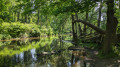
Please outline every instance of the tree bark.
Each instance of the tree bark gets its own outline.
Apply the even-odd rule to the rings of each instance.
[[[114,15],[114,0],[107,0],[107,8],[108,6],[107,11],[107,20],[106,27],[106,31],[104,39],[103,49],[103,53],[107,54],[111,52],[112,50],[112,46],[115,45],[116,41],[115,43],[116,39],[116,32],[118,21],[116,17]]]

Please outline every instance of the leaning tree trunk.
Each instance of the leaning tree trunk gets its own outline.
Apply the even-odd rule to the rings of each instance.
[[[105,31],[94,25],[89,22],[85,21],[78,19],[80,20],[75,20],[74,23],[76,22],[80,22],[83,23],[83,24],[88,26],[95,30],[97,32],[101,34],[105,34]]]
[[[103,53],[107,54],[111,52],[112,51],[112,47],[115,43],[116,39],[116,32],[118,21],[116,17],[114,15],[114,0],[107,0],[107,8],[108,6],[107,11],[107,20],[106,27],[106,31],[104,39],[103,49]]]

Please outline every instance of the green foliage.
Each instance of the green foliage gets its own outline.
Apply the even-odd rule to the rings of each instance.
[[[0,23],[4,22],[2,21],[4,20],[0,18]]]
[[[59,0],[61,1],[54,1],[49,4],[51,5],[46,5],[46,7],[42,9],[44,10],[41,12],[45,11],[45,13],[50,14],[57,15],[63,13],[69,13],[70,14],[78,12],[82,12],[83,14],[84,11],[88,11],[93,7],[95,6],[96,2],[97,1],[85,0],[77,1],[73,0],[67,1],[63,1]],[[53,8],[54,8],[54,9],[53,10]]]
[[[117,31],[117,33],[120,33],[120,24],[118,24]]]
[[[52,35],[53,34],[53,30],[50,26],[46,27],[47,26],[41,26],[40,31],[41,31],[41,35]]]
[[[42,26],[40,30],[40,27],[38,25],[34,24],[25,24],[17,22],[11,23],[7,23],[5,22],[1,24],[0,27],[0,31],[1,29],[0,34],[0,39],[7,39],[19,37],[26,37],[30,36],[31,37],[35,37],[40,36],[40,32],[42,34],[49,34],[49,35],[53,33],[52,30],[53,29],[49,27],[47,28],[43,26]]]
[[[113,46],[113,50],[116,54],[120,56],[120,46],[119,48],[120,44],[119,42],[117,45],[118,46]]]

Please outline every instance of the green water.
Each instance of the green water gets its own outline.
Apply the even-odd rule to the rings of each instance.
[[[66,50],[62,51],[59,53],[54,54],[50,55],[38,55],[41,54],[43,52],[57,51],[62,49],[66,49],[73,44],[69,43],[63,43],[65,42],[60,43],[60,39],[57,37],[42,37],[44,38],[33,39],[35,40],[24,39],[26,40],[12,41],[0,42],[0,67],[61,67],[61,66],[65,67],[70,64],[69,63],[69,62],[71,58],[71,51]]]
[[[75,58],[72,53],[73,53],[72,51],[68,50],[68,47],[73,46],[73,44],[69,42],[60,41],[62,40],[60,39],[65,40],[69,40],[72,38],[70,37],[64,37],[60,38],[56,37],[41,37],[43,38],[31,39],[27,39],[15,41],[1,41],[0,44],[0,67],[80,67],[77,65],[81,65],[79,64],[80,60],[79,61],[78,59],[76,64]],[[56,53],[52,54],[46,54],[48,55],[41,54],[44,52],[53,52],[51,51],[56,51]],[[57,52],[58,51],[60,52]]]

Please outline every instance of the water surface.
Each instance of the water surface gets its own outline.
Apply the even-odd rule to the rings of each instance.
[[[1,41],[0,44],[0,67],[80,67],[80,61],[78,57],[77,59],[74,55],[73,57],[73,51],[68,50],[68,47],[73,46],[73,44],[69,42],[65,42],[61,41],[64,40],[68,39],[66,40],[70,39],[65,37],[60,38],[56,37],[42,37],[44,38],[40,38],[26,39],[22,40],[6,41]],[[49,54],[44,54],[44,53],[48,53]],[[50,52],[55,52],[53,53]]]

